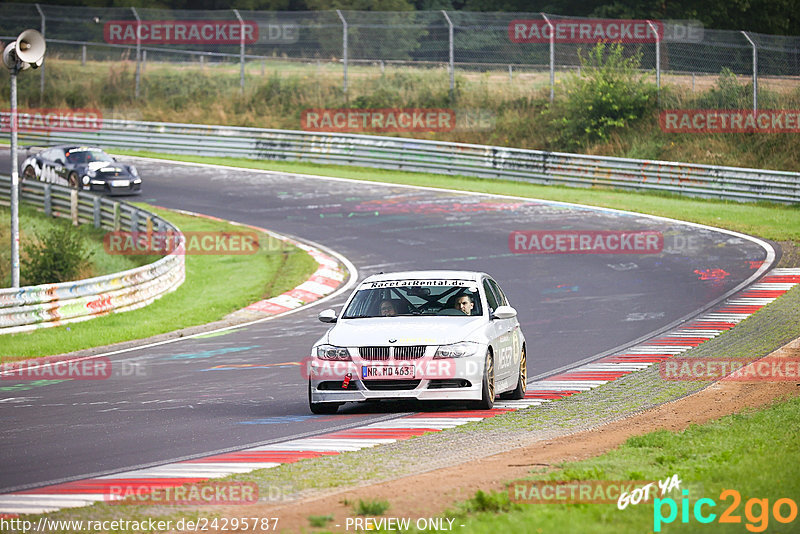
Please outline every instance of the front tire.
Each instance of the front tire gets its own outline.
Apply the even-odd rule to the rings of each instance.
[[[488,410],[493,408],[495,396],[495,379],[493,353],[489,350],[486,357],[484,372],[482,383],[482,396],[481,400],[475,403],[475,409],[484,410]]]
[[[311,390],[311,382],[309,379],[308,386],[308,399],[310,411],[314,414],[323,415],[330,414],[334,414],[337,412],[340,405],[339,403],[320,403],[312,401]]]
[[[35,170],[32,165],[27,165],[24,170],[22,176],[22,180],[36,180],[36,174]]]
[[[521,353],[521,357],[517,387],[515,389],[509,392],[500,395],[500,399],[517,400],[524,399],[527,385],[527,370],[526,351],[524,345]]]

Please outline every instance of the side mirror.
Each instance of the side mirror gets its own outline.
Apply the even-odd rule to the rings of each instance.
[[[491,318],[494,319],[509,319],[513,318],[517,316],[517,311],[513,307],[509,306],[500,306],[492,313]]]
[[[332,309],[327,309],[322,311],[318,314],[318,318],[321,322],[326,323],[335,323],[337,320],[336,312]]]

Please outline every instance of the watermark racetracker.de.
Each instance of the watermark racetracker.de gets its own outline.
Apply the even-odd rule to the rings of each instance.
[[[103,125],[103,114],[100,110],[92,108],[25,108],[17,111],[17,129],[21,132],[77,131],[93,131],[100,130]],[[0,131],[9,133],[11,124],[11,111],[3,108],[0,112]]]
[[[113,362],[106,356],[83,358],[78,358],[66,356],[48,356],[48,357],[2,363],[0,367],[0,380],[19,381],[62,380],[104,380],[112,378],[146,378],[149,374],[149,367],[141,361],[122,360]]]
[[[659,115],[659,125],[662,131],[669,133],[800,133],[800,110],[784,109],[767,109],[763,110],[741,109],[670,109],[661,111]]]
[[[662,379],[672,381],[702,381],[723,379],[731,381],[746,382],[761,382],[800,381],[800,358],[767,356],[754,362],[752,358],[696,358],[672,357],[659,363],[659,372]]]
[[[508,239],[508,248],[512,253],[527,254],[658,254],[664,249],[664,238],[661,232],[647,230],[643,231],[589,230],[519,230],[510,232]]]
[[[492,131],[496,125],[496,114],[490,110],[475,108],[374,108],[367,109],[354,108],[315,108],[304,110],[301,114],[300,128],[306,131],[344,133],[432,132]]]
[[[282,251],[290,248],[290,244],[276,238],[253,231],[239,231],[227,232],[221,231],[153,232],[141,231],[137,232],[123,231],[113,231],[105,234],[103,240],[104,251],[110,255],[156,255],[176,253],[191,255],[243,255],[254,254],[260,251]],[[182,242],[185,246],[181,247]]]

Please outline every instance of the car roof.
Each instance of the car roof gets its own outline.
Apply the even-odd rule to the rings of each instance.
[[[419,271],[405,271],[375,274],[366,278],[363,282],[387,281],[417,279],[466,280],[475,281],[480,281],[483,276],[489,276],[485,273],[481,272],[457,270],[421,270]]]
[[[47,150],[55,148],[60,149],[67,151],[76,149],[78,148],[90,150],[98,150],[102,151],[102,149],[96,146],[91,145],[69,144],[60,144],[62,145],[57,145],[45,148],[42,150]]]

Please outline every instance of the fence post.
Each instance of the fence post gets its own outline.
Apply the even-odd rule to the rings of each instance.
[[[43,38],[47,37],[46,36],[46,19],[45,15],[43,11],[38,3],[34,4],[40,15],[41,21],[41,33]],[[45,81],[45,65],[43,61],[40,67],[40,95],[43,95],[44,91]]]
[[[44,212],[46,216],[51,217],[52,215],[52,188],[51,184],[47,183],[44,186]]]
[[[244,95],[245,83],[245,50],[244,27],[244,22],[242,18],[239,13],[238,9],[232,9],[239,22],[240,26],[240,94]]]
[[[340,19],[343,25],[343,40],[342,44],[343,56],[343,91],[346,96],[348,89],[348,26],[347,22],[343,16],[341,10],[337,9],[336,12]]]
[[[139,228],[139,210],[135,208],[129,211],[130,215],[130,225],[129,230],[132,232],[138,232]]]
[[[95,195],[93,199],[93,223],[95,228],[101,228],[101,199],[99,196]]]
[[[147,50],[145,49],[143,50],[142,51],[142,67],[141,69],[143,73],[146,69],[147,55]]]
[[[113,231],[120,231],[121,227],[121,223],[120,202],[113,202]]]
[[[554,56],[555,34],[554,27],[545,13],[540,13],[546,22],[550,30],[549,43],[549,58],[550,80],[550,103],[552,104],[554,100]]]
[[[450,84],[449,89],[451,103],[454,97],[454,28],[451,20],[445,10],[441,10],[448,24],[449,30],[449,64]]]
[[[141,64],[140,66],[141,54],[141,41],[140,32],[141,20],[138,15],[136,8],[132,6],[131,9],[133,14],[137,21],[136,28],[136,60],[135,83],[135,97],[138,98],[140,93],[140,72]]]
[[[753,50],[752,55],[753,59],[752,60],[753,92],[753,108],[754,114],[757,113],[758,107],[758,85],[757,70],[758,72],[757,63],[757,48],[755,43],[749,36],[746,31],[741,31],[741,32],[750,44]]]
[[[650,28],[655,35],[656,69],[657,93],[657,101],[660,108],[660,98],[661,79],[660,58],[660,48],[661,38],[657,30],[652,21],[648,20],[647,22]]]
[[[78,189],[70,189],[70,210],[72,222],[74,226],[79,226],[78,195]]]
[[[87,53],[86,55],[87,49],[85,44],[83,45],[82,46],[81,65],[84,66],[86,65],[86,61]]]

